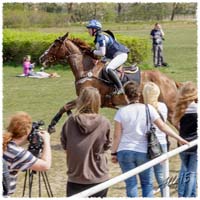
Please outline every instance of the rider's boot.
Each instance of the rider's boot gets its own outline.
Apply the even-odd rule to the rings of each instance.
[[[118,76],[113,70],[109,68],[107,71],[109,76],[113,82],[114,82],[118,89],[115,93],[115,94],[120,95],[120,94],[124,94],[124,91],[123,86]]]

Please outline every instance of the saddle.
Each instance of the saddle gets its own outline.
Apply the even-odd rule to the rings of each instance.
[[[118,75],[123,85],[127,82],[133,80],[131,81],[136,81],[139,85],[140,83],[141,76],[140,74],[140,70],[138,66],[134,65],[128,67],[124,66],[122,69],[122,67],[116,70],[116,72]],[[110,85],[113,85],[114,84],[112,80],[109,77],[106,71],[106,68],[104,67],[99,74],[99,79],[100,79],[106,83]]]

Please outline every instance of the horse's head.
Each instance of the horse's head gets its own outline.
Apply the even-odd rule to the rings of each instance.
[[[58,62],[58,61],[65,60],[67,55],[67,48],[65,46],[65,42],[68,36],[68,34],[67,32],[64,36],[60,37],[54,41],[46,51],[40,56],[39,60],[40,62],[44,67],[52,65]]]
[[[60,61],[64,61],[66,62],[68,61],[70,56],[73,55],[79,55],[83,56],[84,55],[88,57],[88,56],[93,59],[97,58],[92,54],[91,53],[91,47],[83,41],[82,41],[79,39],[68,39],[68,34],[67,32],[64,36],[60,37],[54,41],[54,43],[50,45],[50,47],[40,56],[39,60],[40,62],[44,67],[52,65]]]
[[[40,56],[39,60],[41,64],[45,67],[51,65],[52,65],[60,61],[64,61],[67,62],[70,60],[70,56],[75,56],[73,55],[80,56],[84,56],[84,59],[88,60],[88,56],[90,60],[89,62],[90,62],[94,59],[98,59],[91,52],[91,48],[88,44],[83,41],[79,39],[68,39],[68,34],[67,32],[64,36],[60,37],[54,41],[54,43],[50,45],[50,47]],[[88,63],[84,63],[87,65],[88,65]]]

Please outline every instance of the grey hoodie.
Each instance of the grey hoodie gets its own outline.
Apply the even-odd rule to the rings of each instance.
[[[70,116],[63,126],[61,133],[61,143],[64,149],[67,153],[67,165],[68,169],[67,173],[69,182],[77,183],[82,184],[93,184],[102,182],[108,180],[108,164],[106,155],[106,151],[111,147],[110,128],[110,124],[108,120],[104,117],[98,114],[81,114],[77,116]]]

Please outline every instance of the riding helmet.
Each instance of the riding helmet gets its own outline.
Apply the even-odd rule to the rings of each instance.
[[[99,30],[103,29],[102,28],[102,27],[101,23],[97,20],[93,19],[94,20],[90,20],[87,25],[86,28],[93,28]]]

